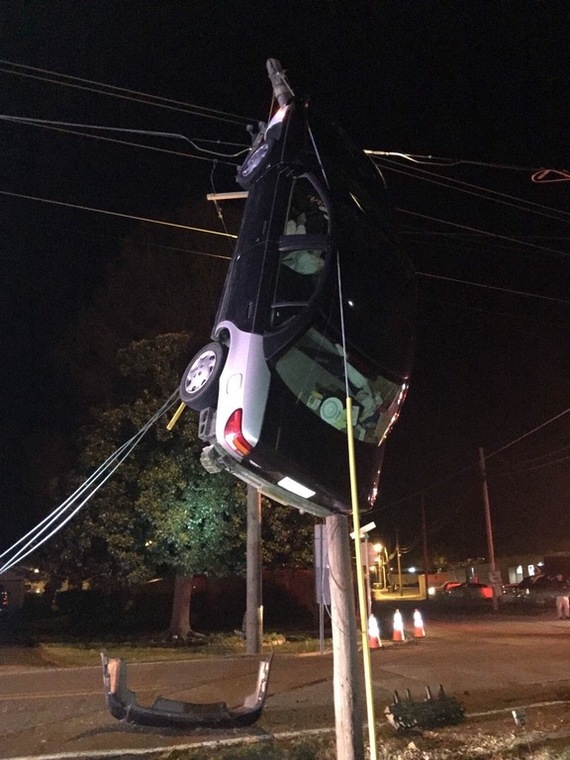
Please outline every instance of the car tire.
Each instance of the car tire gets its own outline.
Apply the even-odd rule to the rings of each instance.
[[[216,406],[220,376],[226,359],[226,348],[217,342],[211,342],[199,351],[192,359],[185,371],[179,389],[179,396],[186,405],[197,411]]]
[[[266,160],[271,148],[272,141],[267,142],[263,141],[253,152],[248,155],[243,163],[238,169],[237,176],[237,180],[241,187],[247,189],[266,167],[267,162]]]

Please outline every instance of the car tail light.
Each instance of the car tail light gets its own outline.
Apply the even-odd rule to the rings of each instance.
[[[237,408],[230,416],[226,424],[224,431],[224,436],[226,443],[240,455],[245,456],[249,454],[253,448],[243,435],[242,430],[242,410]]]

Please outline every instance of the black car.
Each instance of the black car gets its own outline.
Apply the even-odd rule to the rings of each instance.
[[[554,601],[557,596],[570,594],[570,584],[567,578],[561,575],[547,574],[538,574],[540,575],[531,576],[524,578],[518,585],[516,591],[516,597],[528,603],[541,604],[547,604]]]
[[[390,229],[386,188],[377,167],[344,133],[293,94],[277,62],[272,59],[267,64],[280,106],[259,136],[238,172],[238,181],[248,193],[244,214],[209,343],[191,359],[180,386],[180,400],[200,413],[199,436],[206,443],[201,461],[208,471],[228,470],[272,499],[316,515],[350,512],[351,502],[346,430],[353,429],[359,507],[364,510],[375,507],[385,439],[397,418],[407,390],[413,344],[415,305],[415,276],[409,261],[402,255]]]

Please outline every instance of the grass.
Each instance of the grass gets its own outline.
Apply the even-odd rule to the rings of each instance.
[[[8,665],[12,664],[34,666],[49,665],[57,667],[71,667],[95,665],[99,663],[100,652],[104,650],[112,657],[118,657],[130,662],[153,662],[203,658],[214,656],[237,656],[246,654],[245,640],[238,635],[218,633],[198,638],[189,643],[169,644],[158,641],[124,642],[102,641],[73,642],[46,642],[24,648],[16,647],[5,648],[0,657],[0,664]],[[320,647],[320,641],[309,635],[296,634],[289,637],[275,633],[266,633],[263,638],[263,654],[274,652],[290,654],[317,653]],[[330,649],[331,645],[330,638],[324,641],[325,649]]]
[[[454,731],[449,733],[444,729],[437,732],[428,732],[407,736],[383,736],[381,727],[378,732],[377,747],[377,760],[570,760],[570,740],[568,736],[562,737],[539,735],[534,732],[523,734],[508,733],[502,736],[482,731],[464,734]],[[234,744],[230,746],[202,747],[198,749],[172,750],[155,756],[153,760],[336,760],[336,750],[334,733],[329,736],[281,742],[269,739],[255,743]]]

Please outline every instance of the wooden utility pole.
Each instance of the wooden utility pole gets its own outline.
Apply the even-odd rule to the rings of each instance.
[[[482,486],[485,516],[486,531],[488,552],[492,575],[492,587],[493,591],[492,602],[492,607],[495,612],[498,611],[498,603],[497,586],[495,578],[496,576],[496,568],[493,536],[487,480],[484,451],[483,447],[479,447],[479,458],[482,481]]]
[[[246,554],[246,572],[247,576],[246,585],[246,654],[260,654],[262,650],[263,622],[262,582],[261,543],[261,496],[255,487],[248,485],[247,490],[247,531]]]
[[[336,760],[363,760],[364,756],[361,704],[357,666],[357,632],[354,599],[353,577],[350,553],[348,519],[343,515],[333,515],[326,518],[330,580],[333,654],[334,663],[333,688],[336,737]]]
[[[399,593],[402,598],[404,594],[402,582],[401,556],[400,550],[399,537],[398,531],[396,531],[396,549],[397,563],[398,579]]]
[[[423,554],[425,584],[425,591],[426,599],[428,598],[429,584],[428,580],[429,568],[429,563],[427,539],[427,527],[425,501],[425,493],[422,491],[421,500],[422,524]]]

